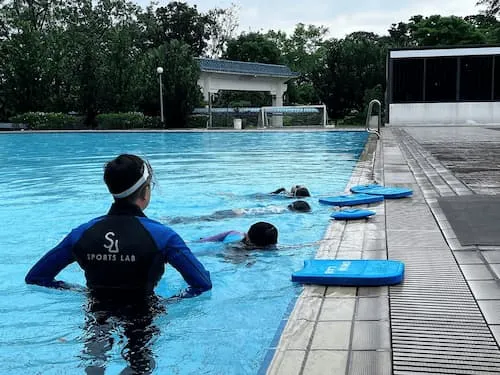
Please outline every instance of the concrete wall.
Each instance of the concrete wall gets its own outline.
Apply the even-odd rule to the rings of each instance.
[[[465,102],[461,103],[423,103],[389,104],[389,126],[392,125],[400,126],[409,125],[413,126],[418,125],[430,125],[434,124],[445,125],[462,125],[485,124],[500,124],[500,102]]]

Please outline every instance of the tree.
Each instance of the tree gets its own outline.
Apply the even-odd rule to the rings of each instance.
[[[402,48],[407,47],[413,47],[417,45],[411,34],[409,24],[402,22],[396,24],[392,24],[390,29],[388,30],[389,36],[387,43],[392,47]]]
[[[470,24],[485,37],[486,43],[496,44],[500,42],[500,23],[495,16],[482,14],[477,15],[467,16],[463,19]]]
[[[220,8],[216,8],[208,12],[208,15],[214,22],[210,24],[210,37],[207,44],[206,56],[213,58],[220,58],[226,50],[228,41],[234,38],[234,34],[238,26],[238,14],[239,8],[233,3],[229,8],[225,9]]]
[[[196,6],[191,7],[182,2],[171,2],[165,7],[159,7],[156,11],[159,32],[158,39],[154,45],[158,46],[166,42],[168,43],[173,40],[181,41],[189,45],[192,51],[195,56],[202,56],[207,45],[207,41],[211,35],[211,30],[214,26],[216,21],[211,13],[207,14],[199,13]]]
[[[140,11],[138,7],[123,0],[100,0],[96,2],[89,0],[75,1],[67,3],[61,16],[65,25],[66,41],[67,67],[74,75],[69,83],[76,89],[78,100],[77,110],[85,115],[87,126],[95,126],[95,119],[98,113],[111,110],[125,110],[131,103],[122,98],[132,95],[130,83],[133,73],[134,59],[138,51],[133,37],[136,15]]]
[[[123,112],[137,110],[138,108],[137,98],[143,85],[143,71],[140,62],[143,52],[142,48],[143,42],[140,28],[134,17],[139,11],[135,5],[131,4],[125,3],[124,16],[114,20],[114,25],[107,30],[104,41],[103,58],[105,62],[98,67],[99,83],[98,93],[99,107],[99,111],[114,111]]]
[[[2,108],[3,116],[20,111],[31,110],[43,104],[43,95],[45,76],[45,72],[47,65],[46,52],[44,48],[43,31],[47,23],[49,14],[45,6],[37,3],[24,1],[2,3],[0,10],[0,50],[2,58],[0,60],[0,80],[2,95]]]
[[[360,112],[364,110],[367,92],[375,89],[379,84],[384,88],[385,78],[385,66],[386,46],[380,42],[380,37],[372,33],[358,32],[351,34],[340,40],[332,40],[327,43],[327,52],[312,75],[314,85],[321,99],[327,106],[330,117],[338,119],[343,117],[353,111]]]
[[[281,52],[282,58],[282,62],[300,75],[296,80],[289,82],[287,91],[288,101],[292,103],[307,104],[313,104],[318,103],[319,97],[312,83],[311,78],[312,72],[316,69],[321,58],[325,51],[324,46],[326,36],[328,32],[328,28],[311,25],[306,26],[301,23],[296,25],[293,34],[289,37],[284,33],[280,31],[277,32],[273,31],[268,32],[267,37],[276,43]]]
[[[476,3],[476,5],[482,6],[486,6],[487,8],[485,12],[487,16],[495,16],[499,14],[500,12],[500,0],[481,0]]]
[[[249,33],[247,34],[243,33],[237,38],[229,41],[227,45],[227,49],[223,56],[225,58],[231,60],[250,62],[255,62],[271,64],[279,64],[281,61],[281,54],[275,42],[269,39],[267,36],[260,33]]]
[[[454,16],[444,17],[437,15],[426,17],[417,15],[410,18],[409,23],[403,23],[393,24],[389,32],[390,36],[389,43],[395,47],[422,46],[466,45],[471,44],[483,44],[488,41],[484,33],[474,25],[463,18]]]
[[[164,86],[165,120],[167,127],[186,127],[188,116],[192,113],[193,109],[202,102],[202,95],[201,90],[197,83],[200,73],[199,65],[193,58],[190,50],[190,46],[183,42],[175,40],[173,40],[165,46],[164,75]]]

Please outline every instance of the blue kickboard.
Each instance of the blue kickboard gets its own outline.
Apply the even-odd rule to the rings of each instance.
[[[347,210],[338,211],[331,214],[330,217],[334,218],[336,220],[346,220],[361,219],[366,218],[370,216],[375,215],[375,212],[370,210],[360,209],[345,209]]]
[[[360,194],[351,194],[347,195],[343,195],[331,197],[321,198],[320,197],[319,202],[324,204],[336,206],[352,206],[356,205],[374,203],[379,202],[384,200],[384,197],[380,195]]]
[[[373,286],[392,285],[400,283],[404,277],[404,263],[399,261],[387,260],[355,260],[325,259],[315,259],[311,260],[304,260],[304,268],[292,274],[292,281],[308,284],[350,286]]]
[[[384,198],[389,199],[401,198],[411,196],[413,192],[412,189],[399,187],[386,187],[381,185],[375,184],[371,184],[367,185],[361,185],[355,186],[350,189],[353,193],[360,193],[378,195],[384,196]]]

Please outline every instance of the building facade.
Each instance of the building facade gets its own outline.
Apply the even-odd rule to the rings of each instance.
[[[389,51],[387,62],[386,124],[399,126],[410,125],[456,125],[493,124],[500,125],[500,46],[476,46],[470,47],[411,49],[394,49]]]

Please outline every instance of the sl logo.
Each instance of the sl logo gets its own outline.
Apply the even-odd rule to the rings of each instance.
[[[116,240],[114,240],[115,234],[114,232],[109,232],[103,237],[109,242],[108,244],[104,244],[103,247],[109,251],[109,253],[118,253],[119,251],[118,242],[117,238]]]

